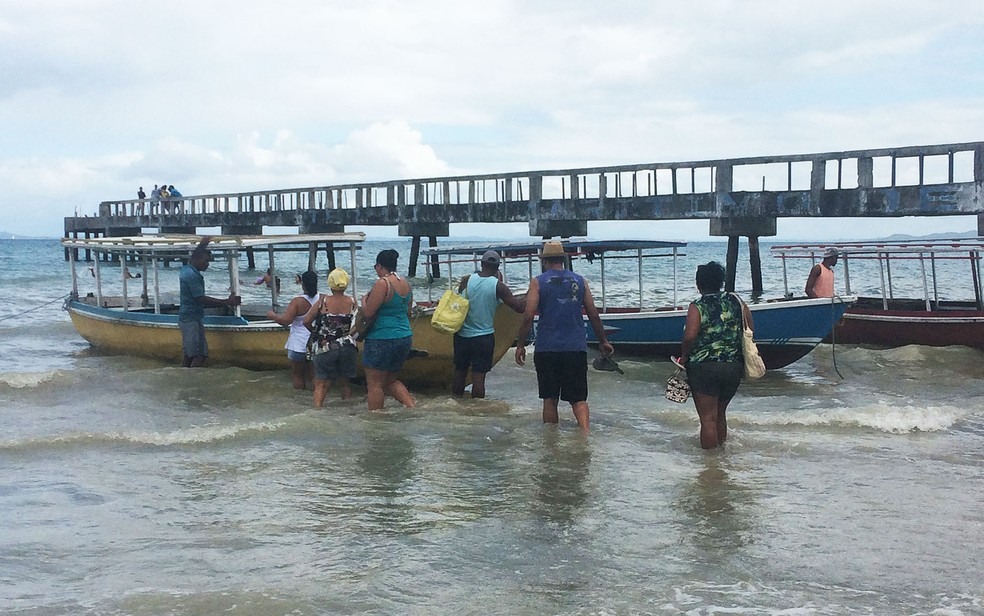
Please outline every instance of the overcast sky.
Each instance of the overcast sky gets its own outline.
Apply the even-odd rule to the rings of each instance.
[[[984,140],[984,4],[979,0],[666,1],[656,0],[433,1],[237,0],[0,0],[0,230],[21,234],[60,236],[65,215],[94,213],[101,200],[135,198],[136,188],[167,182],[189,195],[444,175],[804,153]],[[841,221],[779,221],[780,238],[834,239],[976,228],[975,217],[845,223]],[[706,235],[707,221],[647,224],[645,234],[695,240]],[[592,224],[592,233],[613,228]]]

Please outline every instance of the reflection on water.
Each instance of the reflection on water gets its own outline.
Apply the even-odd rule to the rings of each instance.
[[[545,427],[542,451],[539,462],[539,469],[533,474],[535,495],[533,506],[536,513],[545,519],[556,524],[569,525],[576,521],[577,515],[587,500],[589,491],[586,485],[588,479],[591,456],[588,437],[563,433],[554,427]]]
[[[753,518],[755,495],[752,491],[734,480],[719,455],[706,455],[706,465],[697,475],[690,487],[681,494],[677,505],[691,523],[691,534],[695,547],[700,551],[714,553],[747,546],[752,542]]]

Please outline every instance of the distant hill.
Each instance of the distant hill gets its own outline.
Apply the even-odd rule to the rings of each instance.
[[[876,241],[902,241],[925,240],[942,240],[962,238],[972,238],[979,237],[975,229],[962,232],[946,232],[921,235],[895,234],[882,238]]]

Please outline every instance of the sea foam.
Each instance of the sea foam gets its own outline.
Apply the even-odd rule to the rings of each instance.
[[[745,423],[763,425],[839,426],[844,427],[862,427],[890,433],[901,434],[916,432],[937,432],[946,430],[958,421],[969,414],[968,410],[948,405],[930,406],[898,405],[880,401],[876,403],[853,407],[820,408],[796,410],[777,415],[744,415],[739,419]]]
[[[48,370],[47,371],[31,372],[6,372],[0,373],[0,383],[10,387],[19,389],[24,388],[34,388],[51,381],[62,375],[60,370]]]

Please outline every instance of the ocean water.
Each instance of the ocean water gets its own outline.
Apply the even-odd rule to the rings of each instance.
[[[382,412],[367,413],[362,389],[347,403],[330,396],[326,409],[312,410],[310,392],[293,391],[288,374],[219,367],[194,372],[154,361],[99,354],[78,337],[61,305],[72,284],[56,241],[0,241],[0,613],[25,615],[130,614],[455,614],[918,615],[953,616],[984,614],[980,553],[984,547],[984,361],[979,350],[910,347],[888,350],[822,345],[801,361],[743,386],[730,408],[730,437],[725,449],[706,453],[699,448],[694,407],[665,401],[661,385],[670,372],[668,363],[622,358],[623,374],[590,372],[592,432],[582,436],[567,411],[558,426],[542,425],[532,366],[518,367],[507,357],[489,373],[487,400],[457,400],[442,392],[415,392],[419,407],[408,411],[389,401]],[[677,272],[685,302],[696,263],[724,258],[724,243],[692,243]],[[612,300],[633,301],[637,272],[627,267],[612,285]],[[783,293],[781,267],[765,254],[766,296]],[[359,262],[366,274],[375,251],[391,244],[407,255],[406,241],[371,242]],[[922,290],[913,272],[894,271],[898,284]],[[668,283],[673,272],[662,263],[644,275]],[[164,292],[176,290],[177,268],[161,272]],[[210,271],[208,293],[222,295],[223,277]],[[809,263],[789,278],[799,292]],[[247,301],[262,301],[262,288],[247,286]],[[943,275],[948,286],[959,287],[960,271]],[[425,296],[426,278],[416,279],[417,293]]]

